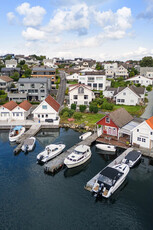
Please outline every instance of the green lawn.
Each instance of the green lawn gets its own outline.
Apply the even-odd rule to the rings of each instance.
[[[77,84],[78,82],[74,80],[75,81],[69,81],[71,80],[67,81],[67,83],[73,85],[73,84]]]
[[[145,106],[135,105],[137,106],[123,105],[114,105],[114,110],[115,110],[122,107],[128,111],[131,115],[141,116],[145,110]]]
[[[82,118],[79,120],[74,120],[74,122],[70,122],[70,123],[74,123],[80,125],[81,123],[85,123],[87,125],[85,126],[94,127],[96,122],[100,120],[100,119],[106,115],[102,114],[98,114],[88,113],[83,113],[79,112],[77,113],[82,115]],[[69,123],[68,118],[63,118],[61,115],[61,119],[60,122],[63,123]]]

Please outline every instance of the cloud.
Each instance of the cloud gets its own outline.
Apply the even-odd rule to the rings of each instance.
[[[38,6],[32,7],[30,7],[30,4],[26,2],[24,3],[23,3],[19,6],[16,8],[16,10],[20,15],[24,16],[23,20],[23,24],[26,26],[29,26],[34,27],[40,25],[41,25],[43,18],[46,13],[46,10],[42,7]]]
[[[14,24],[16,18],[13,12],[8,12],[7,15],[7,17],[9,24]]]
[[[69,7],[71,8],[58,9],[55,13],[54,17],[51,19],[50,20],[49,24],[44,28],[45,30],[50,32],[59,33],[67,31],[74,31],[78,33],[80,35],[86,35],[89,28],[90,23],[89,18],[89,10],[87,5],[83,3],[84,4],[80,4],[73,6]]]
[[[108,11],[102,12],[94,10],[94,16],[96,21],[101,27],[104,30],[105,36],[103,37],[107,38],[118,39],[123,38],[126,34],[126,30],[131,28],[132,26],[132,18],[131,9],[126,7],[122,7],[124,8],[118,9],[115,13],[110,10]]]
[[[74,5],[81,4],[82,2],[81,0],[68,0],[70,1],[66,0],[52,0],[52,3],[57,6],[65,6]],[[87,4],[90,5],[94,5],[94,6],[99,4],[103,4],[102,3],[107,1],[107,2],[110,0],[84,0],[83,2]]]
[[[143,11],[145,12],[141,12],[138,16],[138,18],[149,19],[153,19],[153,0],[146,0],[147,6],[145,10]]]
[[[41,40],[45,39],[45,32],[34,28],[28,27],[27,29],[22,32],[22,36],[27,40],[32,41]]]

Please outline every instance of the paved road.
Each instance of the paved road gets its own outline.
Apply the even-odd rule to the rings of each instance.
[[[60,79],[61,77],[60,86],[58,90],[57,97],[56,99],[57,101],[60,105],[63,105],[65,96],[66,84],[66,75],[64,71],[60,71]]]
[[[141,117],[144,118],[148,119],[149,118],[152,116],[153,116],[153,89],[152,91],[148,93],[148,104],[146,108],[144,113],[143,113]]]

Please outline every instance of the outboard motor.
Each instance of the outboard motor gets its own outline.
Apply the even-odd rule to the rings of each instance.
[[[100,186],[99,187],[97,193],[96,192],[95,197],[97,197],[101,195],[102,193],[103,187],[104,189],[104,184],[102,183],[98,185]]]

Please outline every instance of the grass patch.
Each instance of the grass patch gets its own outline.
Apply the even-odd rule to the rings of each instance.
[[[144,113],[146,106],[142,106],[138,105],[134,106],[126,105],[114,105],[114,110],[115,110],[122,107],[123,108],[132,115],[135,116],[140,116]]]
[[[87,124],[86,125],[86,126],[93,127],[95,126],[95,123],[105,116],[104,114],[100,114],[86,113],[76,112],[77,114],[81,114],[82,116],[83,117],[79,120],[74,120],[73,124],[74,123],[79,125],[83,123]],[[73,122],[69,122],[68,119],[69,118],[64,118],[62,115],[60,118],[60,123],[71,123]]]
[[[0,95],[0,99],[6,99],[7,97],[7,93],[3,95]]]
[[[75,81],[69,81],[71,80],[67,81],[67,83],[73,85],[73,84],[77,84],[79,82],[74,80]]]

